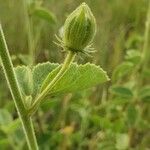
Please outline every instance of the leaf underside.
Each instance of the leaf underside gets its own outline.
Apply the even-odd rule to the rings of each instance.
[[[58,81],[54,88],[49,92],[55,94],[64,93],[78,91],[88,88],[89,88],[96,85],[100,83],[106,82],[108,79],[106,72],[105,72],[99,67],[93,64],[88,63],[83,65],[72,64],[70,68],[69,68],[61,79],[62,80]],[[59,71],[60,69],[60,67],[58,67],[48,75],[48,76],[44,82],[42,86],[42,90],[49,84]]]
[[[51,91],[49,91],[49,94],[59,94],[84,90],[84,89],[89,88],[98,84],[103,83],[109,80],[109,79],[105,71],[98,66],[89,63],[82,65],[78,65],[74,63],[70,67],[66,72],[62,78],[58,81]],[[34,97],[49,84],[59,71],[61,67],[61,65],[53,63],[47,62],[46,63],[42,63],[37,65],[31,70],[29,67],[25,66],[20,66],[15,68],[15,71],[18,82],[22,92],[27,95],[31,95]]]

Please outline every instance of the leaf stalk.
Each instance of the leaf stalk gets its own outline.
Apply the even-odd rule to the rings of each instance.
[[[37,109],[41,102],[44,98],[56,84],[63,76],[70,66],[73,61],[75,57],[76,53],[71,51],[68,51],[68,53],[64,62],[60,70],[56,76],[54,78],[47,86],[37,97],[36,99],[35,97],[35,100],[32,105],[31,108],[30,108],[28,113],[30,114],[28,115],[32,115]]]

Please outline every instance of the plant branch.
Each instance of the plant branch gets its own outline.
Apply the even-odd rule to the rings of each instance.
[[[25,108],[19,86],[18,85],[17,81],[13,67],[13,66],[9,52],[7,46],[3,32],[1,25],[0,26],[0,56],[2,61],[2,65],[7,82],[12,96],[17,110],[19,116],[22,123],[23,127],[27,142],[28,146],[30,150],[38,150],[38,148],[34,131],[31,119],[27,114],[27,110]]]
[[[71,51],[69,51],[67,56],[62,66],[62,67],[58,73],[55,77],[50,83],[41,93],[42,94],[37,95],[39,96],[37,97],[29,110],[29,115],[33,114],[36,110],[37,108],[40,104],[43,99],[50,91],[63,76],[67,70],[70,66],[70,65],[74,59],[75,57],[75,53]]]

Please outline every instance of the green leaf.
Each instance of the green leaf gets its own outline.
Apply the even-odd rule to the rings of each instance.
[[[3,126],[4,124],[4,126],[8,124],[12,121],[12,117],[10,113],[5,109],[0,109],[0,126]]]
[[[45,62],[47,63],[43,63],[36,65],[33,69],[33,91],[34,89],[33,94],[33,96],[35,96],[39,93],[39,89],[41,88],[42,81],[43,82],[49,73],[57,67],[60,65],[58,64],[51,63],[49,62]]]
[[[138,34],[133,32],[129,37],[126,42],[125,45],[128,50],[130,47],[138,47],[139,45],[139,43],[140,45],[143,40],[143,37],[142,36]]]
[[[31,64],[30,56],[28,55],[23,54],[19,54],[18,57],[21,62],[25,65],[27,65]]]
[[[136,64],[140,63],[141,57],[141,53],[137,50],[136,50],[130,49],[132,50],[128,50],[125,58],[127,58],[125,59],[131,62],[136,65]]]
[[[132,91],[128,88],[121,86],[112,86],[110,90],[112,93],[118,96],[119,96],[127,98],[132,98],[133,96],[133,95]]]
[[[144,86],[146,87],[142,87],[138,95],[141,100],[149,102],[150,100],[150,86]]]
[[[127,117],[127,121],[130,126],[134,126],[138,118],[138,114],[139,115],[137,110],[134,105],[132,105],[132,104],[128,106],[127,111],[127,115],[126,113]]]
[[[10,123],[2,127],[2,129],[5,133],[10,134],[11,134],[17,130],[21,125],[20,119],[17,119],[10,122]]]
[[[123,63],[116,67],[116,68],[113,73],[112,78],[113,81],[117,81],[118,80],[126,75],[131,72],[134,67],[133,63],[127,62],[125,62]]]
[[[33,15],[34,15],[52,24],[52,23],[56,23],[56,18],[54,14],[48,10],[42,7],[36,7],[33,13]]]
[[[21,90],[24,95],[31,95],[33,90],[33,84],[32,77],[32,73],[30,68],[26,66],[19,66],[15,68],[15,71],[19,85],[19,86]]]
[[[117,150],[125,150],[129,148],[129,138],[128,134],[117,134],[116,141],[116,146]]]
[[[109,79],[105,71],[99,67],[93,64],[88,63],[83,65],[72,64],[68,70],[66,72],[62,78],[58,81],[54,87],[50,92],[52,94],[57,94],[69,92],[79,91],[84,89],[89,88],[98,84],[103,83],[109,80]],[[53,71],[49,74],[43,83],[41,90],[41,91],[49,84],[59,71],[60,70],[60,66]]]
[[[115,142],[113,140],[107,139],[108,140],[104,140],[100,142],[98,142],[98,150],[116,150],[115,146]]]
[[[99,67],[93,64],[86,63],[88,64],[82,65],[72,64],[60,81],[54,87],[51,92],[53,94],[58,94],[77,91],[95,86],[97,84],[105,82],[109,80],[107,74]],[[59,71],[61,66],[59,64],[49,63],[51,62],[47,62],[45,63],[39,64],[35,66],[32,70],[28,67],[24,66],[20,66],[15,68],[15,71],[19,85],[23,94],[27,96],[32,95],[34,98],[41,90],[42,89],[46,87],[51,81]]]
[[[146,68],[144,68],[143,72],[141,74],[142,77],[146,79],[149,79],[150,77],[150,69]]]
[[[131,101],[125,97],[116,97],[114,98],[108,103],[112,106],[116,106],[114,107],[119,106],[123,106],[129,103]]]
[[[123,117],[120,117],[120,119],[117,119],[113,121],[111,128],[112,132],[116,134],[116,133],[120,133],[120,132],[124,131],[124,130],[126,127],[126,125],[125,125]]]
[[[0,142],[0,148],[1,150],[5,150],[10,149],[10,144],[8,138],[4,138],[6,139],[1,139]]]
[[[40,88],[43,81],[50,72],[58,66],[60,65],[56,64],[55,64],[47,62],[48,63],[37,64],[39,65],[34,66],[32,70],[28,67],[26,66],[19,66],[14,69],[15,71],[19,86],[23,94],[27,96],[31,95],[36,96],[36,95],[39,91],[39,87]]]

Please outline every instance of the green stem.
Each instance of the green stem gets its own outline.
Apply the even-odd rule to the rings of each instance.
[[[0,56],[2,61],[2,65],[5,75],[9,88],[15,104],[18,114],[22,123],[23,127],[27,142],[28,146],[30,150],[38,150],[38,148],[35,135],[34,132],[32,122],[30,117],[28,116],[27,111],[25,108],[24,103],[23,105],[22,95],[19,88],[15,74],[13,67],[13,66],[8,49],[6,43],[5,39],[1,25],[0,26]]]
[[[35,42],[33,32],[33,21],[31,17],[29,16],[28,9],[28,4],[26,0],[23,0],[24,13],[26,26],[27,34],[28,44],[29,54],[30,60],[30,64],[31,66],[34,65],[35,60],[33,59],[35,59],[34,54],[35,56],[34,52],[35,54]]]
[[[143,68],[144,70],[147,65],[148,65],[149,57],[150,54],[149,53],[150,39],[150,0],[149,3],[147,15],[147,19],[145,25],[145,29],[144,42],[143,49],[142,64],[144,65]]]
[[[55,85],[62,77],[67,70],[74,59],[75,57],[75,53],[71,51],[69,51],[67,56],[62,66],[62,67],[58,73],[55,77],[50,83],[39,95],[35,100],[30,109],[29,112],[30,115],[35,112],[37,108],[43,99],[50,91]]]

